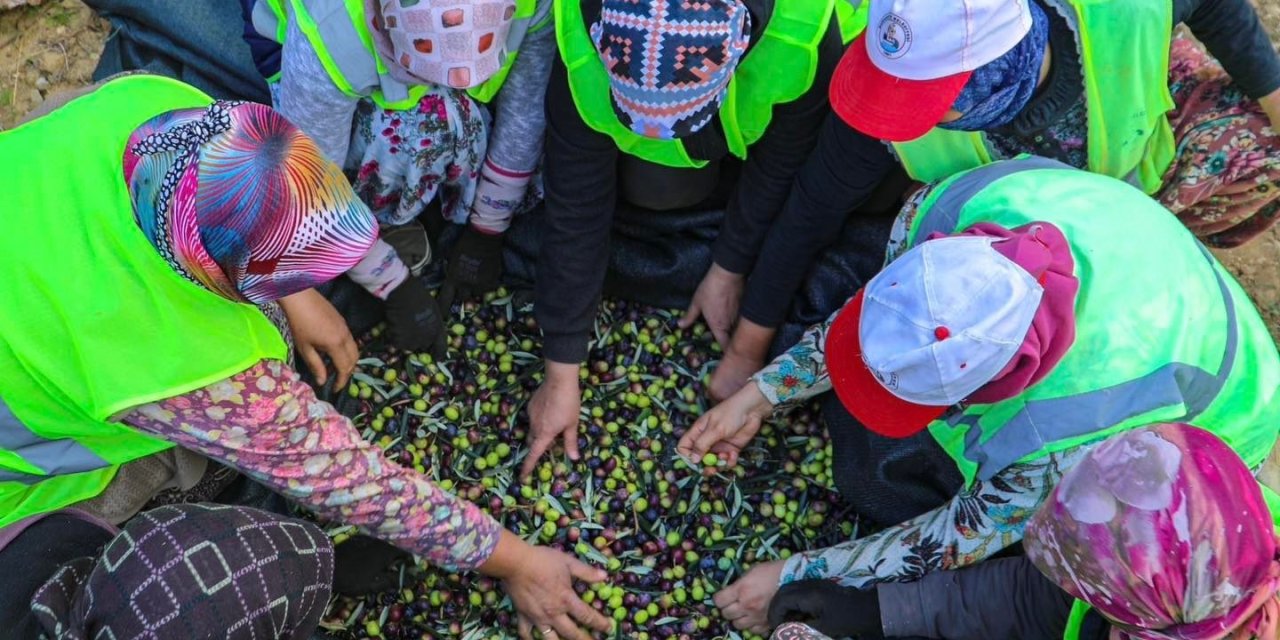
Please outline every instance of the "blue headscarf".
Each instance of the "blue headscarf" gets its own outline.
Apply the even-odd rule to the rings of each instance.
[[[1047,15],[1033,0],[1029,4],[1032,17],[1032,29],[1017,45],[1000,57],[976,69],[953,105],[953,109],[964,115],[953,122],[938,124],[941,128],[964,131],[984,131],[1005,125],[1013,121],[1030,100],[1036,89],[1048,42],[1049,21]]]

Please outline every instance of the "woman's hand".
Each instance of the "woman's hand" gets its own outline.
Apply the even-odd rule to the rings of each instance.
[[[764,366],[769,346],[777,330],[762,326],[744,318],[740,320],[739,324],[724,355],[712,376],[708,394],[713,401],[722,402],[744,388],[749,382],[749,378]]]
[[[608,618],[582,601],[573,588],[574,579],[597,584],[608,577],[603,570],[591,567],[573,557],[546,547],[531,546],[505,530],[491,558],[479,568],[481,572],[501,579],[517,611],[519,636],[524,640],[531,640],[536,628],[544,639],[573,640],[590,640],[591,636],[581,627],[604,633],[611,629],[612,623]]]
[[[681,329],[689,329],[700,317],[704,318],[714,337],[721,346],[727,348],[730,341],[730,335],[738,318],[739,306],[745,280],[742,275],[733,273],[713,263],[696,290],[689,308],[679,322]]]
[[[708,393],[709,398],[716,402],[722,402],[731,397],[750,383],[750,377],[764,366],[763,358],[753,358],[735,350],[731,347],[723,356],[711,377]]]
[[[581,394],[578,377],[579,365],[546,361],[546,379],[532,397],[529,404],[530,429],[529,434],[530,450],[524,461],[521,472],[522,479],[530,475],[543,455],[554,443],[557,437],[564,436],[565,450],[571,460],[579,460],[578,434],[581,404]]]
[[[699,418],[679,442],[676,448],[681,455],[696,462],[700,460],[709,452],[714,453],[729,466],[736,464],[739,453],[760,430],[763,419],[771,413],[772,406],[755,384],[747,384],[740,391]]]
[[[336,388],[344,388],[356,366],[359,355],[356,343],[343,317],[320,293],[313,289],[308,289],[279,300],[292,332],[297,353],[313,374],[317,384],[322,385],[328,380],[328,372],[321,356],[326,354],[333,364],[337,376]]]
[[[770,604],[778,588],[785,561],[774,561],[756,566],[731,585],[715,594],[714,601],[724,618],[732,623],[737,629],[750,631],[758,635],[764,636],[768,634],[768,611]]]
[[[875,637],[882,632],[882,623],[877,590],[873,588],[865,590],[841,586],[829,580],[811,579],[790,583],[782,587],[772,598],[768,613],[768,623],[775,628],[789,621],[801,621],[814,629],[834,638],[857,637]]]
[[[429,351],[434,358],[444,359],[447,349],[447,337],[444,319],[446,315],[425,285],[418,277],[411,275],[387,296],[385,307],[389,333],[393,343],[400,349],[414,351]]]
[[[1269,119],[1272,130],[1280,135],[1280,89],[1278,89],[1260,99],[1259,103]]]

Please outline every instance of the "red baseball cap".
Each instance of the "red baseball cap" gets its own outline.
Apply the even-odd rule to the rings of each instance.
[[[835,112],[852,127],[879,140],[903,142],[919,138],[939,123],[961,92],[974,70],[1008,52],[1030,31],[1032,20],[1027,0],[869,0],[867,29],[850,45],[834,73],[830,88],[830,101]]]
[[[864,287],[833,321],[825,340],[826,363],[834,391],[851,414],[868,429],[889,437],[906,437],[917,433],[997,377],[1021,350],[1044,295],[1044,286],[1028,271],[995,246],[997,237],[961,235],[930,239],[898,257]]]
[[[924,135],[939,123],[961,92],[973,71],[964,72],[932,80],[916,81],[889,75],[871,62],[864,33],[852,43],[842,58],[833,76],[830,87],[830,102],[837,115],[849,125],[870,137],[891,142],[902,142],[916,139]]]
[[[872,372],[865,362],[859,337],[865,288],[852,299],[837,317],[828,333],[825,348],[828,370],[834,391],[843,405],[862,424],[875,433],[892,438],[905,438],[918,433],[947,410],[949,406],[933,406],[914,404],[892,394],[876,374]]]

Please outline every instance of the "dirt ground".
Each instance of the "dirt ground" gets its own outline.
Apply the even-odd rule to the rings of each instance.
[[[101,47],[109,32],[109,24],[97,17],[79,0],[45,0],[40,6],[0,11],[0,130],[13,126],[17,119],[53,93],[87,83],[94,69]],[[1274,335],[1280,340],[1280,226],[1273,232],[1245,247],[1216,253],[1242,282],[1266,317]],[[1261,16],[1276,42],[1280,45],[1280,0],[1257,0]]]
[[[10,127],[24,114],[40,104],[48,96],[61,90],[81,86],[89,81],[109,30],[108,23],[97,17],[81,0],[46,0],[39,6],[0,11],[0,130]]]

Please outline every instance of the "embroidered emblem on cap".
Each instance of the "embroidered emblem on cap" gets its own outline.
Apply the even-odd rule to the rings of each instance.
[[[877,30],[879,49],[884,56],[891,59],[900,58],[909,50],[913,41],[912,31],[906,21],[892,13],[888,13],[881,21]]]
[[[872,373],[886,389],[896,390],[899,388],[898,379],[898,374],[895,372],[891,372],[887,374],[878,370],[871,369]]]

